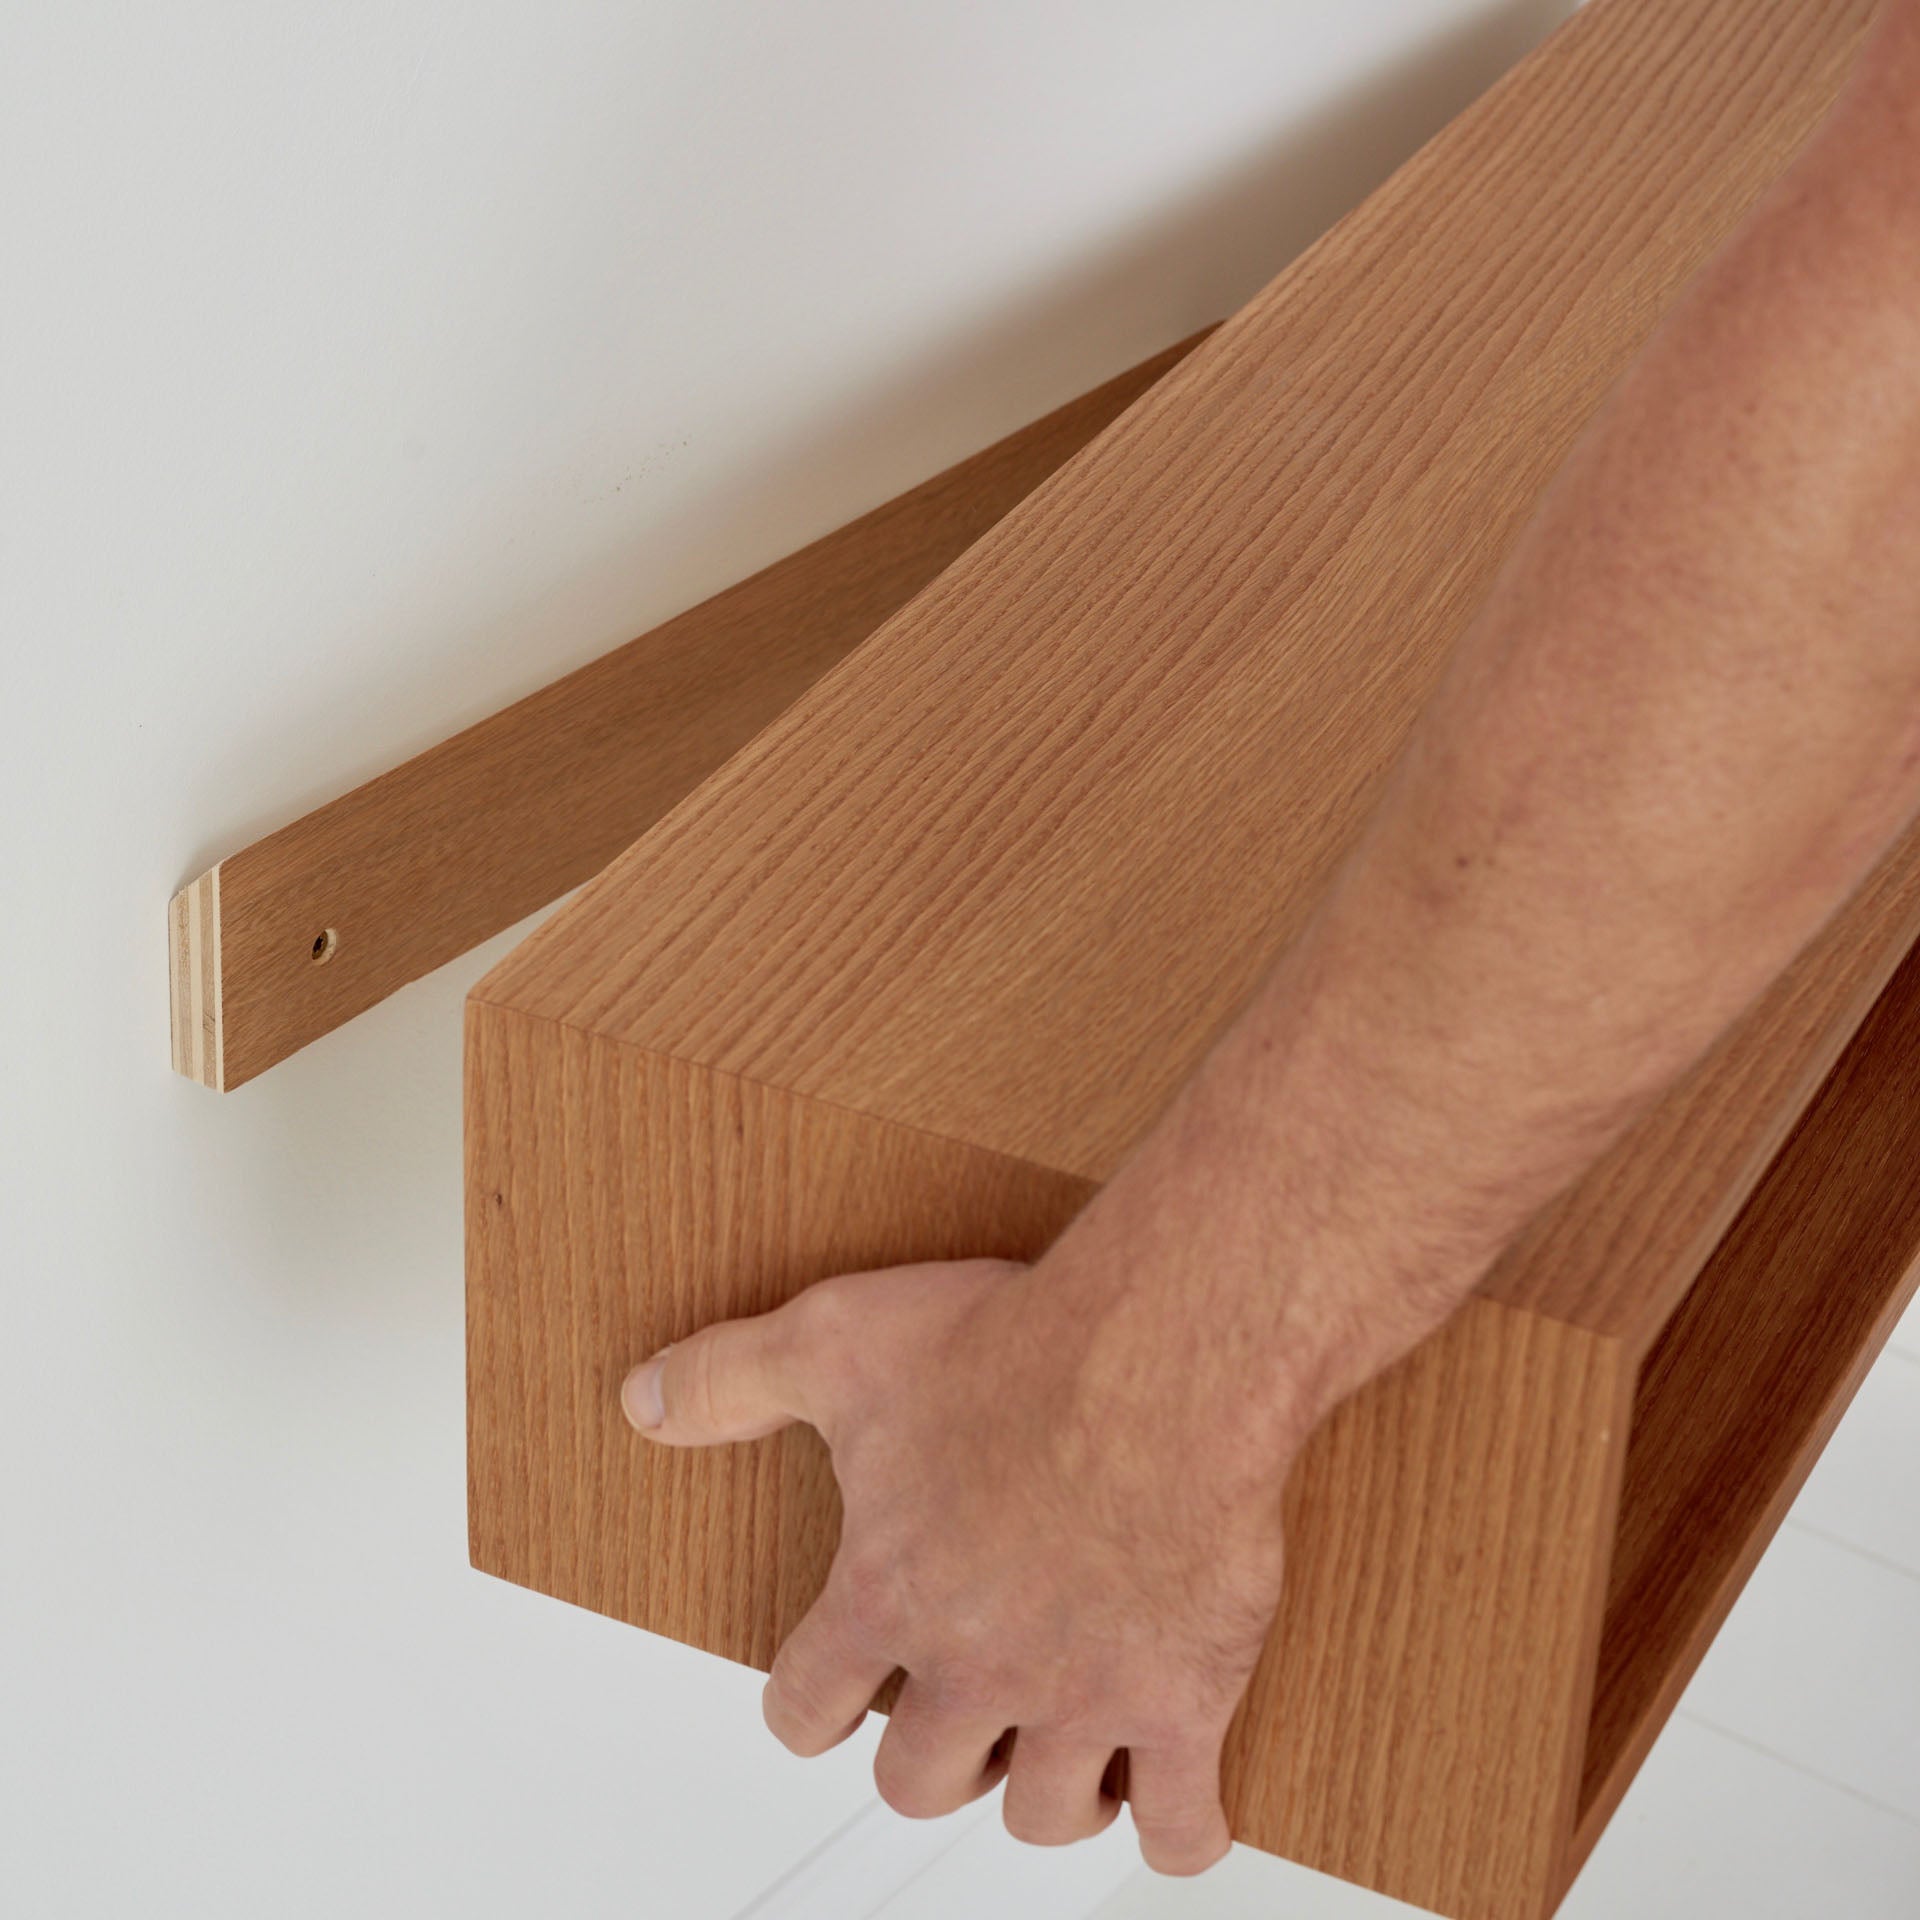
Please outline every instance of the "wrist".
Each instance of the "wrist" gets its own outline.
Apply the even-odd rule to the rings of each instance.
[[[1239,1146],[1209,1143],[1204,1130],[1181,1128],[1128,1165],[1032,1271],[1027,1311],[1067,1366],[1066,1422],[1098,1448],[1125,1434],[1191,1464],[1194,1483],[1244,1491],[1278,1484],[1308,1435],[1333,1407],[1436,1326],[1484,1272],[1484,1259],[1445,1265],[1429,1254],[1416,1277],[1387,1254],[1387,1239],[1328,1231],[1316,1208],[1287,1198],[1299,1168],[1242,1166]]]
[[[1482,1194],[1458,1205],[1429,1165],[1413,1179],[1383,1136],[1393,1122],[1362,1088],[1304,1072],[1310,1047],[1302,1042],[1279,1075],[1268,1058],[1251,1069],[1233,1044],[1217,1051],[1134,1154],[1050,1252],[1032,1277],[1072,1353],[1077,1398],[1108,1423],[1179,1423],[1185,1447],[1223,1446],[1256,1473],[1288,1460],[1331,1408],[1435,1328],[1475,1286],[1523,1216]]]

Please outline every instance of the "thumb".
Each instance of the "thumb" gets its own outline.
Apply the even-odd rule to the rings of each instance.
[[[630,1423],[654,1441],[672,1445],[698,1446],[759,1438],[805,1416],[798,1387],[793,1322],[785,1308],[757,1317],[716,1324],[664,1349],[628,1374],[621,1390],[622,1407]]]

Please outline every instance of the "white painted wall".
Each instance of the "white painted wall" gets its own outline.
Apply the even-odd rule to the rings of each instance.
[[[753,1678],[471,1573],[463,1543],[456,1012],[477,955],[223,1101],[171,1078],[166,1064],[163,905],[176,884],[249,838],[815,535],[1232,306],[1553,24],[1563,0],[542,0],[333,0],[320,4],[0,4],[0,848],[11,923],[0,951],[0,1910],[21,1916],[730,1915],[866,1798],[863,1752],[802,1767],[760,1733]]]

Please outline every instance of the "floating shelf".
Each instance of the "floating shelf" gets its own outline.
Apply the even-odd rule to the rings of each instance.
[[[1318,901],[1460,632],[1574,437],[1687,278],[1793,154],[1834,95],[1871,0],[1595,0],[758,736],[475,989],[468,1010],[470,1498],[474,1563],[532,1587],[762,1668],[821,1586],[838,1532],[825,1450],[805,1429],[715,1453],[652,1449],[625,1429],[616,1395],[630,1363],[713,1318],[762,1311],[827,1273],[915,1258],[1038,1254],[1119,1163]],[[1920,1004],[1920,842],[1907,841],[1732,1036],[1511,1249],[1463,1312],[1321,1427],[1288,1483],[1288,1592],[1228,1747],[1224,1790],[1238,1837],[1461,1920],[1540,1920],[1555,1908],[1916,1279]]]

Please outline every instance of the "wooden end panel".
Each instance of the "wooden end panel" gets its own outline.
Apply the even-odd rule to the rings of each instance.
[[[1039,1254],[1091,1194],[1086,1182],[665,1058],[477,999],[468,1007],[467,1132],[470,1522],[473,1562],[481,1569],[763,1670],[820,1587],[838,1539],[839,1503],[823,1448],[808,1429],[711,1452],[653,1449],[627,1429],[616,1400],[626,1369],[660,1345],[718,1318],[767,1310],[820,1276],[915,1258]],[[1538,1920],[1570,1818],[1584,1733],[1631,1369],[1605,1338],[1484,1300],[1341,1410],[1311,1444],[1288,1491],[1291,1564],[1285,1608],[1230,1742],[1225,1790],[1240,1838],[1467,1920]]]
[[[1598,1837],[1920,1280],[1920,949],[1903,962],[1646,1358],[1639,1373],[1582,1791],[1570,1876]]]
[[[1540,1920],[1552,1910],[1575,1807],[1633,1377],[1631,1355],[1615,1340],[1482,1298],[1335,1412],[1311,1440],[1287,1489],[1289,1576],[1281,1617],[1229,1741],[1225,1780],[1236,1837],[1458,1920]]]
[[[499,1006],[469,1001],[466,1067],[470,1544],[478,1568],[763,1670],[824,1580],[838,1536],[839,1504],[823,1446],[803,1427],[743,1446],[697,1451],[654,1448],[627,1428],[617,1402],[625,1371],[657,1348],[715,1320],[770,1310],[818,1277],[913,1259],[1036,1256],[1089,1197],[1087,1183],[624,1047]]]

